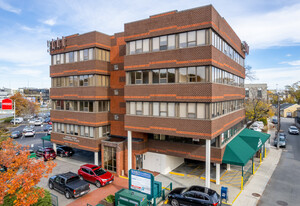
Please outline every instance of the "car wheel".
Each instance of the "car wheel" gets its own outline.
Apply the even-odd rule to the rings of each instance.
[[[172,199],[171,201],[171,205],[174,206],[179,206],[179,204],[177,200],[176,199]]]
[[[79,176],[80,180],[84,180],[82,176],[80,174]]]
[[[60,157],[63,157],[64,156],[63,153],[60,153]]]
[[[70,192],[66,191],[65,193],[65,197],[68,199],[72,198],[71,197],[71,196]]]
[[[52,189],[53,189],[53,183],[49,182],[49,188]]]
[[[101,187],[101,183],[98,181],[96,181],[96,187],[99,188]]]

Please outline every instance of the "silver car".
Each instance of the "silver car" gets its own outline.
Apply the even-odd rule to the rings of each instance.
[[[286,140],[285,136],[279,136],[279,147],[287,148],[286,147]],[[277,138],[275,138],[274,142],[274,146],[277,147],[278,140],[278,136]]]

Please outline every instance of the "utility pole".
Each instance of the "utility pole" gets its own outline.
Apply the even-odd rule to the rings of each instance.
[[[279,97],[279,93],[277,90],[277,99],[278,97],[277,101],[278,99],[277,108],[277,114],[278,112],[277,119],[277,149],[279,149],[279,138],[280,124],[280,104],[279,100],[280,101]]]
[[[15,104],[15,99],[14,102],[14,126],[15,124],[15,115],[16,111]]]

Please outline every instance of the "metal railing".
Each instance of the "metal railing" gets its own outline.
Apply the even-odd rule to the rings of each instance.
[[[51,193],[49,194],[51,194],[51,198],[52,206],[58,206],[58,197],[55,195]]]

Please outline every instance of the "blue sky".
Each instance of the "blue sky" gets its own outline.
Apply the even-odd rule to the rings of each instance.
[[[124,30],[124,23],[147,18],[151,15],[173,10],[182,10],[212,4],[217,10],[228,22],[241,39],[247,41],[250,47],[250,54],[246,59],[246,64],[252,67],[257,79],[249,83],[267,83],[270,89],[276,88],[276,83],[281,88],[300,80],[300,0],[285,0],[225,0],[217,0],[213,1],[205,0],[154,0],[150,1],[142,0],[119,1],[83,0],[0,0],[0,87],[10,87],[15,89],[21,87],[50,87],[49,69],[50,57],[47,52],[46,41],[50,39],[77,33],[84,33],[95,30],[111,35]]]

